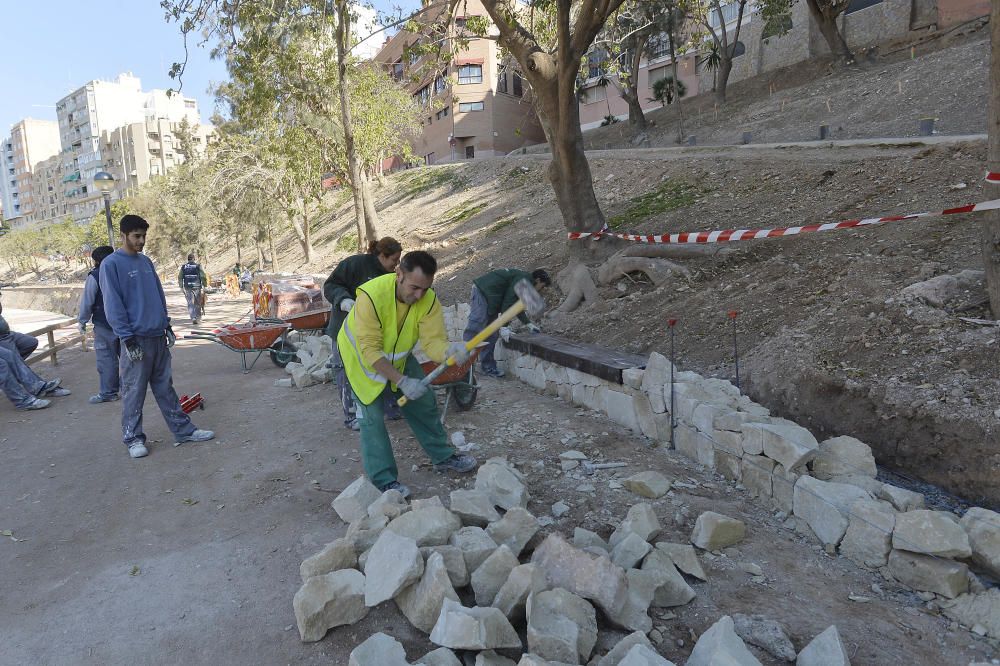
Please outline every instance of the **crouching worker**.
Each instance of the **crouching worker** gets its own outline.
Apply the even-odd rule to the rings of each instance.
[[[398,481],[398,472],[384,419],[383,393],[389,392],[394,399],[404,394],[408,401],[402,408],[402,413],[416,438],[438,471],[471,472],[476,466],[476,458],[458,452],[449,444],[432,390],[420,383],[425,374],[411,352],[418,342],[431,359],[441,364],[452,354],[460,364],[468,359],[468,353],[462,343],[448,343],[441,305],[431,287],[437,267],[436,260],[428,252],[412,251],[403,256],[395,272],[372,279],[356,289],[356,301],[346,318],[337,338],[338,347],[355,400],[360,431],[362,463],[369,480],[381,491],[396,489],[406,498],[410,490]]]

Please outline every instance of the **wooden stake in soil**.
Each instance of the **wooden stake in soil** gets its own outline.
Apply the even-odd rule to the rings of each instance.
[[[738,390],[740,387],[739,365],[738,346],[737,323],[738,312],[739,311],[733,310],[728,313],[729,318],[732,320],[733,332],[734,359],[735,369],[735,384]]]

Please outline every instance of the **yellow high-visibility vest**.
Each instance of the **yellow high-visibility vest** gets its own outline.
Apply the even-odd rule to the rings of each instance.
[[[391,273],[372,279],[356,289],[368,295],[374,305],[382,329],[382,352],[398,371],[403,372],[407,358],[419,340],[419,322],[430,311],[436,300],[433,290],[428,289],[421,299],[410,306],[398,331],[395,324],[397,320],[396,273]],[[352,308],[339,332],[337,342],[347,378],[357,398],[365,405],[371,404],[384,390],[387,380],[364,360],[356,336],[358,325],[356,321],[357,308]]]

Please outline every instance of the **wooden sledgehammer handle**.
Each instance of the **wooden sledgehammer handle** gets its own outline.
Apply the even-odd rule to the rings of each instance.
[[[525,304],[519,299],[515,304],[510,307],[495,320],[474,337],[465,343],[466,350],[470,351],[525,310]],[[423,379],[420,383],[427,386],[450,366],[455,365],[456,361],[455,357],[451,356]],[[405,395],[397,399],[397,404],[402,408],[408,401]]]

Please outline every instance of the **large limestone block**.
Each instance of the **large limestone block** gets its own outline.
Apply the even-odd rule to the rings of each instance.
[[[705,550],[716,551],[735,544],[743,540],[746,535],[746,527],[743,522],[715,512],[707,511],[698,516],[690,538],[691,542],[696,546]]]
[[[649,357],[644,371],[640,388],[645,393],[650,396],[658,392],[662,395],[663,386],[669,387],[671,379],[671,373],[675,370],[669,360],[663,355],[657,352],[652,352]],[[659,413],[665,411],[661,409]]]
[[[367,558],[366,567],[365,602],[367,606],[372,607],[393,598],[404,588],[419,580],[424,570],[424,563],[416,543],[413,539],[398,534],[386,528],[379,536]]]
[[[636,432],[640,431],[634,400],[634,396],[611,389],[607,389],[605,398],[607,414],[613,421]]]
[[[349,656],[348,666],[408,666],[404,649],[401,643],[394,638],[380,632],[371,636],[352,651]]]
[[[700,636],[685,666],[719,666],[723,664],[727,666],[762,666],[760,662],[756,659],[736,633],[733,620],[730,616],[723,616]]]
[[[679,453],[692,460],[697,460],[699,443],[704,437],[693,428],[678,422],[674,429],[674,447]]]
[[[872,498],[867,492],[855,486],[823,481],[804,475],[799,478],[795,485],[793,495],[794,514],[806,522],[823,544],[838,545],[848,528],[850,507],[858,500]]]
[[[538,520],[526,510],[520,507],[516,507],[511,509],[499,520],[488,525],[485,532],[497,545],[505,545],[513,552],[515,556],[519,556],[527,544],[540,528]]]
[[[656,651],[649,647],[642,645],[634,645],[619,663],[618,666],[675,666],[674,663],[659,655]]]
[[[767,423],[772,422],[771,417],[764,415],[764,416],[741,409],[741,411],[729,411],[718,416],[713,423],[713,429],[718,430],[729,431],[737,433],[741,433],[743,424],[748,423]]]
[[[464,525],[484,527],[488,524],[501,518],[488,494],[482,491],[473,489],[461,489],[450,492],[450,508],[452,512],[458,515]]]
[[[330,543],[319,552],[303,561],[300,566],[300,575],[303,582],[312,576],[323,575],[337,570],[353,568],[357,567],[357,556],[352,540],[345,538],[340,538]]]
[[[715,468],[717,472],[730,481],[737,482],[741,481],[742,476],[741,463],[741,457],[716,447],[714,456],[715,462]]]
[[[412,510],[394,519],[387,525],[386,530],[414,540],[418,546],[431,546],[447,544],[452,534],[463,527],[459,517],[447,509],[435,507],[430,507],[418,510]]]
[[[629,534],[636,534],[645,541],[651,541],[661,530],[661,526],[652,506],[647,503],[640,503],[630,507],[625,517],[618,527],[609,538],[609,544],[614,547]]]
[[[404,589],[395,597],[395,601],[400,610],[413,626],[429,634],[436,622],[445,599],[458,601],[458,597],[450,581],[443,557],[438,553],[434,553],[428,558],[423,575],[419,582]]]
[[[854,485],[868,492],[871,496],[878,497],[884,484],[876,479],[865,475],[854,474],[852,475],[843,475],[831,477],[830,481],[847,484]]]
[[[550,587],[561,587],[579,596],[592,601],[604,612],[609,615],[618,611],[624,606],[628,595],[628,587],[624,570],[611,562],[607,556],[599,556],[588,553],[571,545],[560,534],[550,534],[533,553],[531,561],[543,571]]]
[[[642,434],[646,437],[653,440],[657,440],[661,438],[658,424],[657,415],[653,410],[650,400],[644,393],[639,392],[634,397],[634,404],[639,428]]]
[[[630,650],[637,645],[642,645],[652,649],[652,645],[644,632],[636,631],[623,638],[604,656],[597,660],[595,665],[592,661],[592,666],[618,666],[621,661]]]
[[[364,602],[365,576],[355,569],[343,569],[326,574],[310,577],[295,594],[293,600],[293,607],[301,640],[307,642],[319,641],[333,627],[356,623],[367,615],[368,609]]]
[[[988,636],[995,638],[1000,638],[1000,588],[991,588],[977,594],[962,594],[953,601],[941,603],[944,614],[948,617],[970,628],[979,625],[985,629]]]
[[[527,641],[530,652],[548,660],[570,663],[587,662],[596,642],[598,629],[595,610],[588,601],[564,589],[557,589],[532,594],[527,601]]]
[[[516,666],[516,662],[503,656],[491,650],[481,652],[477,655],[473,666]]]
[[[780,623],[765,616],[759,615],[747,615],[737,613],[732,616],[736,633],[745,643],[758,647],[781,661],[788,662],[794,661],[796,657],[796,652],[784,626]]]
[[[850,509],[849,525],[839,548],[841,554],[847,557],[860,566],[876,569],[886,565],[891,548],[892,533],[895,526],[896,512],[889,503],[880,500],[862,499],[855,502]]]
[[[696,454],[695,459],[698,464],[710,469],[715,469],[716,465],[715,456],[716,447],[714,442],[709,437],[709,436],[699,432],[697,436],[695,450]]]
[[[875,478],[877,471],[875,460],[871,449],[868,445],[853,437],[847,436],[838,436],[826,440],[819,444],[818,452],[810,464],[813,476],[822,480],[829,480],[833,477],[847,475],[859,475]]]
[[[743,437],[741,432],[736,432],[725,430],[713,429],[711,432],[707,433],[710,437],[713,445],[717,451],[723,451],[732,455],[738,458],[744,454],[743,445]]]
[[[709,404],[705,403],[700,405],[693,410],[691,418],[691,425],[697,430],[710,436],[715,429],[713,424],[717,418],[736,411],[732,408],[727,406]]]
[[[475,489],[487,494],[495,505],[507,510],[517,507],[525,508],[530,498],[529,494],[522,481],[522,476],[503,459],[491,458],[481,465],[477,473],[475,484]]]
[[[696,594],[680,574],[668,553],[657,548],[642,561],[642,571],[655,571],[662,572],[655,589],[652,602],[652,606],[663,607],[673,607],[685,605],[695,598]]]
[[[368,516],[368,507],[381,497],[381,492],[363,475],[353,482],[333,500],[331,506],[345,523],[351,523]]]
[[[629,533],[626,537],[619,541],[617,545],[612,549],[611,556],[612,562],[626,570],[634,567],[645,558],[652,548],[650,544],[635,533]]]
[[[915,590],[933,592],[949,598],[955,598],[967,591],[969,586],[968,567],[964,564],[941,558],[897,550],[893,550],[888,559],[888,568],[891,575],[901,583]]]
[[[683,544],[667,542],[657,542],[654,547],[668,555],[676,568],[685,574],[700,579],[698,580],[707,581],[707,577],[699,561],[694,547],[688,544]]]
[[[628,630],[648,632],[652,630],[652,621],[648,614],[648,609],[652,603],[655,591],[664,581],[665,575],[663,571],[630,569],[626,573],[627,594],[621,607],[611,612],[605,612],[607,619],[613,624]]]
[[[831,625],[817,636],[804,648],[800,652],[796,660],[796,666],[850,666],[850,660],[845,646],[835,625]]]
[[[980,507],[971,507],[963,516],[960,523],[965,530],[969,538],[973,561],[985,569],[995,577],[1000,578],[1000,514]]]
[[[388,523],[386,516],[378,516],[376,517],[364,517],[349,524],[345,537],[354,545],[355,552],[359,553],[363,553],[369,550],[374,544],[377,539]]]
[[[652,470],[648,470],[631,476],[622,481],[623,486],[630,491],[643,497],[651,499],[657,499],[663,496],[670,490],[671,482],[664,476],[658,472]]]
[[[744,448],[747,453],[756,454],[761,452],[747,450],[747,445],[755,446],[758,442],[763,454],[781,464],[787,469],[794,471],[810,462],[817,453],[818,444],[814,436],[806,429],[794,424],[748,423],[742,427]]]
[[[419,659],[416,664],[424,666],[462,666],[462,663],[454,653],[454,652],[447,648],[437,648]]]
[[[499,609],[512,621],[524,619],[527,599],[533,593],[543,592],[549,588],[544,574],[537,565],[529,563],[519,565],[513,568],[497,593],[493,601],[490,605]]]
[[[643,379],[644,371],[642,368],[626,368],[622,370],[622,380],[624,385],[631,388],[641,389]]]
[[[581,549],[585,549],[595,547],[610,553],[610,545],[602,539],[597,533],[578,527],[574,529],[573,545]]]
[[[878,493],[877,497],[889,502],[899,511],[905,512],[924,508],[924,497],[922,494],[888,484],[883,484]]]
[[[431,643],[456,650],[484,650],[513,648],[522,649],[522,642],[508,620],[499,609],[478,607],[468,608],[450,599],[446,599],[443,604],[440,615],[430,635]]]
[[[371,517],[385,516],[388,520],[392,520],[408,510],[410,508],[398,490],[387,490],[376,500],[368,506],[367,513]]]
[[[958,518],[949,512],[926,510],[918,510],[897,514],[892,539],[893,548],[928,555],[950,558],[966,558],[972,556],[972,551],[967,534],[959,522]]]
[[[484,529],[476,527],[465,527],[452,534],[449,543],[459,549],[463,555],[467,570],[470,574],[476,570],[497,547],[496,543],[487,533]]]
[[[794,504],[794,487],[800,475],[795,472],[788,472],[783,465],[777,464],[774,469],[772,476],[772,503],[779,510],[789,514],[793,514]]]
[[[519,565],[518,559],[506,545],[501,545],[471,574],[471,584],[474,591],[477,605],[482,606],[487,606],[491,604],[499,591],[510,575],[513,569]]]
[[[741,476],[742,482],[752,497],[772,497],[772,480],[773,470],[776,464],[773,460],[765,456],[746,454],[741,460]]]
[[[460,588],[467,586],[470,581],[470,574],[466,565],[463,552],[457,547],[452,545],[424,547],[419,549],[425,562],[425,568],[428,559],[433,553],[438,553],[442,556],[446,570],[453,587]]]

